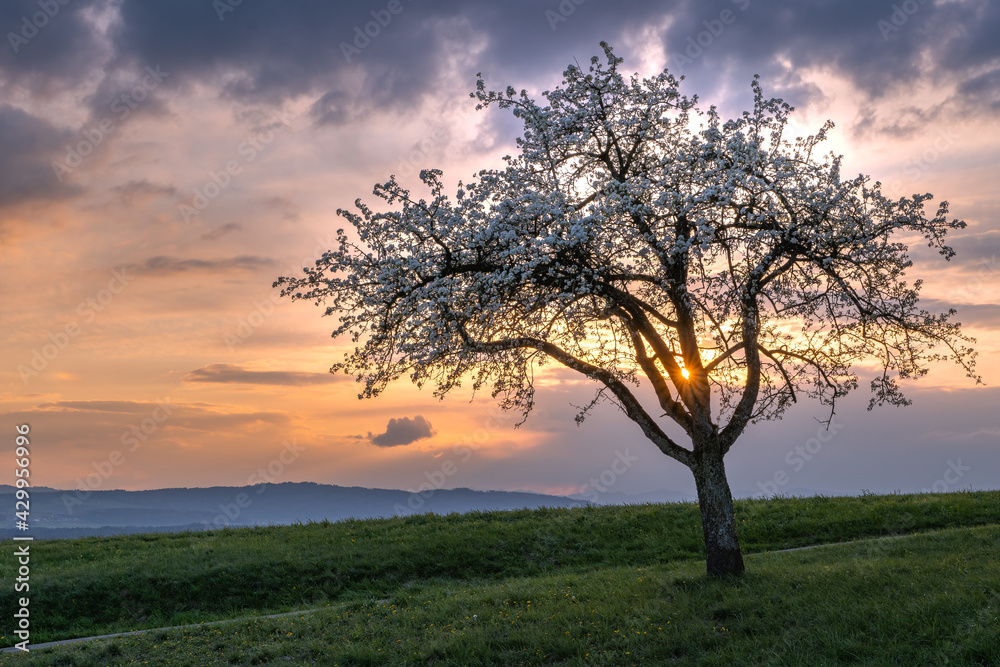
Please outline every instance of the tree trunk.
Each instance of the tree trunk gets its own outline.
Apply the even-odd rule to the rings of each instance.
[[[707,573],[712,576],[738,575],[744,572],[744,565],[737,534],[732,495],[726,476],[722,456],[704,456],[692,470],[695,477],[702,520],[707,559]]]

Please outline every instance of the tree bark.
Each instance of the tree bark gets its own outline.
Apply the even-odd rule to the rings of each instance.
[[[704,456],[692,468],[695,478],[702,520],[707,560],[707,572],[711,576],[741,575],[745,569],[739,543],[732,496],[726,475],[721,453],[713,456]]]

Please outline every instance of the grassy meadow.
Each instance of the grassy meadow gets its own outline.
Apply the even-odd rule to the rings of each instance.
[[[705,577],[700,522],[695,505],[675,504],[419,516],[277,527],[40,542],[32,544],[31,601],[32,643],[233,618],[244,620],[0,656],[0,665],[206,665],[620,665],[643,664],[694,665],[1000,665],[1000,492],[738,500],[736,511],[748,574],[732,581]],[[11,586],[0,592],[6,610],[0,626],[4,645],[13,645],[14,591]],[[0,544],[0,573],[11,582],[16,562],[12,541]],[[308,609],[313,611],[273,620],[260,615]],[[849,544],[775,553],[783,549],[841,542]]]

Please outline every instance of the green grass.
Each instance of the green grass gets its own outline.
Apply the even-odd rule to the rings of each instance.
[[[743,543],[749,574],[733,582],[705,578],[697,508],[683,504],[448,515],[168,535],[130,536],[32,544],[31,603],[34,642],[330,605],[313,615],[174,631],[1,657],[0,664],[271,664],[409,665],[440,664],[803,664],[1000,664],[1000,527],[1000,491],[927,496],[878,496],[740,501],[736,509]],[[775,554],[768,550],[915,532],[918,536]],[[13,590],[4,590],[3,643],[12,645]],[[0,573],[10,582],[15,561],[9,541],[0,546]]]

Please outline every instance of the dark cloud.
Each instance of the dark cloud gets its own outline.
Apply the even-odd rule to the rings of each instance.
[[[690,72],[716,77],[720,70],[737,74],[737,81],[745,79],[753,68],[769,84],[779,79],[782,73],[809,67],[825,68],[845,76],[864,93],[868,101],[875,101],[890,93],[905,93],[923,81],[956,88],[956,94],[945,102],[949,112],[982,114],[997,102],[997,60],[1000,44],[995,38],[1000,23],[1000,6],[987,0],[943,3],[917,2],[886,4],[855,0],[837,2],[776,0],[769,2],[758,0],[720,1],[688,4],[689,10],[677,15],[664,37],[666,51],[681,54],[690,37],[695,39],[727,8],[735,18],[703,50],[703,54],[686,66]],[[867,122],[877,131],[913,133],[939,117],[942,108],[915,99],[916,108],[907,111],[908,122],[890,117]],[[776,91],[795,105],[808,102],[810,97],[786,81]],[[905,4],[910,13],[895,10]]]
[[[109,0],[73,0],[69,2],[57,2],[57,10],[50,16],[38,16],[43,12],[38,0],[4,0],[0,5],[0,32],[4,37],[0,53],[0,86],[23,86],[31,89],[33,95],[42,96],[77,87],[105,62],[108,56],[108,48],[94,22],[95,17],[112,4]]]
[[[243,102],[268,104],[305,94],[321,94],[335,84],[350,65],[341,50],[340,41],[353,39],[352,26],[372,20],[369,6],[314,2],[290,4],[274,1],[242,4],[219,16],[211,3],[195,0],[161,3],[127,0],[121,4],[121,21],[113,36],[116,52],[139,63],[160,64],[188,83],[208,79],[222,83],[220,94]],[[404,3],[404,13],[397,15],[376,40],[386,54],[382,59],[370,58],[365,62],[374,69],[373,91],[382,88],[382,101],[394,97],[393,93],[416,93],[423,77],[393,76],[389,71],[394,63],[387,53],[411,53],[416,61],[413,65],[432,66],[434,38],[419,26],[432,10],[426,3]]]
[[[559,12],[559,1],[517,0],[507,3],[402,0],[402,10],[387,20],[383,5],[312,2],[289,4],[275,0],[241,4],[219,16],[211,3],[200,0],[180,0],[170,3],[151,3],[140,0],[123,0],[110,40],[118,61],[164,67],[181,87],[207,81],[219,86],[221,95],[245,104],[280,105],[283,101],[305,95],[313,97],[312,116],[318,125],[341,124],[377,111],[413,112],[427,98],[440,93],[449,76],[457,74],[465,91],[473,90],[476,72],[494,68],[503,80],[515,73],[542,73],[549,82],[575,58],[586,58],[597,51],[600,39],[614,39],[630,28],[643,25],[671,8],[668,2],[634,2],[627,13],[612,3],[589,3],[578,7],[566,20],[552,23],[545,12]],[[381,18],[383,26],[368,24]]]
[[[93,118],[97,120],[103,119],[116,122],[120,121],[131,120],[138,116],[162,117],[170,113],[163,89],[172,89],[171,73],[158,63],[148,64],[133,62],[134,58],[124,57],[103,68],[103,76],[95,91],[84,100],[91,111]]]
[[[917,56],[924,43],[919,39],[920,25],[929,20],[929,11],[915,17],[896,40],[886,41],[879,30],[878,21],[892,11],[890,6],[858,0],[837,2],[776,0],[715,0],[703,3],[688,3],[664,35],[664,46],[669,53],[696,57],[681,67],[690,71],[717,70],[722,65],[733,65],[736,59],[743,61],[741,77],[747,76],[746,67],[751,67],[769,80],[786,69],[780,61],[785,59],[791,72],[806,66],[823,65],[847,74],[857,85],[875,97],[920,74]],[[719,27],[724,10],[730,12],[729,24]],[[704,45],[700,54],[692,41],[698,46]]]
[[[460,83],[471,91],[476,71],[490,70],[497,79],[517,86],[552,82],[573,59],[585,64],[603,38],[617,46],[619,55],[632,56],[640,38],[661,42],[671,69],[723,90],[760,72],[771,90],[799,105],[822,98],[822,91],[800,80],[796,73],[807,67],[824,67],[850,78],[871,102],[925,80],[955,87],[955,95],[945,103],[953,111],[980,113],[999,105],[1000,4],[992,1],[873,3],[863,0],[708,0],[641,0],[629,3],[514,0],[506,3],[448,0],[402,0],[400,13],[389,15],[384,5],[308,2],[290,4],[272,0],[241,3],[224,12],[205,0],[152,3],[145,0],[121,0],[120,4],[80,0],[64,7],[18,56],[9,52],[0,57],[0,66],[11,79],[31,77],[42,91],[48,83],[69,80],[69,72],[103,75],[90,102],[95,112],[132,86],[145,67],[162,66],[178,89],[206,83],[217,86],[223,96],[243,104],[274,106],[304,96],[313,98],[311,114],[317,125],[339,125],[378,111],[411,112],[429,98]],[[33,1],[6,2],[0,24],[15,25],[38,8]],[[864,118],[866,128],[916,132],[921,123]],[[93,6],[118,14],[104,35],[92,25]],[[930,106],[915,110],[916,122],[938,117]]]
[[[285,371],[258,371],[248,370],[238,365],[230,364],[212,364],[190,372],[185,376],[184,381],[191,382],[239,384],[300,386],[332,383],[346,380],[346,376],[323,373],[316,373]]]
[[[61,181],[52,166],[53,160],[62,159],[65,145],[75,137],[71,132],[57,127],[8,104],[1,104],[0,109],[0,181],[0,207],[14,205],[25,201],[65,197],[75,192],[75,188]]]
[[[992,70],[965,80],[958,87],[959,98],[964,99],[973,106],[986,108],[996,112],[1000,107],[1000,70]]]
[[[404,417],[397,419],[392,417],[388,422],[385,433],[373,436],[369,432],[368,437],[374,445],[382,447],[391,447],[411,444],[418,440],[432,437],[436,432],[432,427],[431,423],[422,416],[418,415],[413,418]]]
[[[162,274],[195,271],[223,272],[233,270],[254,270],[273,266],[275,262],[271,259],[255,256],[240,256],[226,259],[216,260],[182,259],[163,255],[150,257],[138,267],[131,267],[149,273]]]

